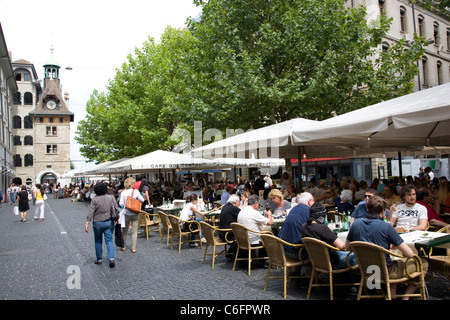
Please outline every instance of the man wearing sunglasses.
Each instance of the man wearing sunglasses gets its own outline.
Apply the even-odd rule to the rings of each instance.
[[[358,204],[353,212],[351,216],[354,220],[355,219],[366,217],[366,216],[368,212],[366,206],[366,204],[369,198],[375,195],[378,195],[378,192],[373,188],[368,188],[365,193],[364,195],[364,199],[360,202]]]

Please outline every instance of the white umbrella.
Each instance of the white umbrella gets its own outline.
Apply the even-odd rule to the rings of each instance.
[[[222,158],[250,158],[252,154],[257,155],[257,158],[282,158],[297,157],[296,150],[292,149],[290,140],[291,128],[295,125],[300,127],[312,123],[316,123],[317,121],[301,118],[297,118],[286,121],[261,128],[247,131],[243,133],[217,141],[207,145],[192,150],[193,156],[211,159]]]
[[[93,166],[88,168],[83,169],[75,173],[75,176],[89,176],[101,174],[105,168],[112,165],[125,160],[129,158],[123,158],[125,159],[121,159],[112,161],[107,161]]]
[[[326,120],[300,126],[295,124],[292,129],[292,141],[294,145],[319,145],[350,146],[356,149],[397,149],[429,146],[450,146],[450,82],[442,85],[379,103],[334,117]]]
[[[158,150],[137,157],[124,160],[101,169],[99,172],[105,174],[121,173],[125,172],[132,173],[138,173],[161,171],[169,171],[177,169],[189,169],[206,167],[212,165],[211,160],[196,158],[189,154],[181,154],[162,150]]]
[[[276,167],[285,165],[285,159],[274,158],[270,158],[256,159],[254,157],[250,159],[244,158],[217,158],[211,159],[217,167],[224,167],[228,166],[239,167]]]

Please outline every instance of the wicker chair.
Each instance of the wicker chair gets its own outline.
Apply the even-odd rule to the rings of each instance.
[[[394,297],[420,297],[422,300],[426,300],[426,290],[422,266],[422,262],[418,255],[414,255],[413,258],[408,258],[408,260],[412,259],[414,263],[414,270],[412,273],[407,266],[409,263],[405,263],[406,276],[396,279],[390,279],[386,259],[386,253],[396,257],[404,258],[403,256],[395,253],[375,244],[361,241],[355,241],[350,243],[350,249],[354,252],[361,274],[361,280],[357,298],[359,300],[362,298],[383,298],[390,300]],[[421,292],[408,295],[402,294],[391,295],[390,284],[398,283],[413,280],[414,278]],[[380,290],[382,294],[372,295],[368,294],[362,295],[362,289],[367,283],[367,281],[374,277],[374,272],[378,271],[380,283],[385,283],[387,294]],[[373,270],[376,265],[379,269]],[[377,289],[382,289],[379,285]]]
[[[432,249],[430,249],[429,258],[428,256],[429,266],[429,270],[433,274],[445,279],[448,281],[450,280],[450,249],[446,249],[446,255],[432,255]],[[450,233],[450,225],[446,225],[448,226],[442,228],[437,231],[438,232]]]
[[[287,286],[287,280],[297,278],[309,278],[309,276],[295,276],[291,275],[291,267],[299,267],[305,265],[310,265],[310,260],[303,261],[301,258],[301,253],[304,248],[303,244],[295,244],[289,243],[279,238],[272,235],[266,234],[262,234],[261,237],[262,242],[268,254],[269,258],[269,266],[266,278],[264,289],[266,291],[269,279],[283,279],[284,291],[284,298],[286,298]],[[301,260],[296,260],[289,257],[285,255],[284,245],[295,247],[300,247],[299,258]],[[283,276],[270,276],[272,266],[281,267],[283,270]],[[289,269],[289,274],[287,273],[287,269]]]
[[[203,221],[200,222],[203,233],[206,240],[205,252],[204,253],[203,264],[205,263],[205,259],[207,255],[212,256],[212,269],[214,269],[215,262],[215,258],[220,255],[226,255],[232,253],[227,253],[227,246],[232,242],[222,241],[219,237],[215,235],[216,231],[227,231],[231,232],[231,229],[220,229],[209,224]],[[219,246],[225,246],[222,252],[217,253],[215,248]],[[213,253],[207,253],[209,247],[213,247]]]
[[[256,257],[252,258],[252,251],[258,250],[260,249],[264,249],[264,246],[251,246],[248,234],[249,231],[254,233],[263,234],[273,234],[269,231],[258,231],[252,230],[246,227],[241,224],[235,222],[230,224],[232,230],[238,245],[233,266],[233,271],[235,270],[236,262],[239,260],[248,260],[248,275],[251,276],[251,264],[252,260],[264,260],[270,257]],[[239,258],[239,250],[248,250],[248,257],[244,258]]]
[[[139,220],[138,227],[143,227],[145,232],[146,238],[148,241],[148,238],[151,233],[151,227],[157,227],[158,230],[161,237],[161,228],[159,218],[160,217],[156,214],[152,214],[147,212],[141,211],[139,214]],[[153,220],[149,218],[152,216]]]
[[[179,218],[173,215],[168,215],[169,220],[172,227],[172,234],[170,235],[171,241],[171,250],[173,250],[173,241],[174,237],[178,237],[178,247],[179,245],[178,251],[181,252],[181,244],[186,241],[183,241],[183,237],[191,242],[199,242],[201,247],[202,247],[200,228],[200,224],[196,221],[188,221],[190,222],[183,221]],[[182,231],[181,228],[180,222],[189,223],[189,231]],[[199,240],[190,240],[191,236],[196,233],[199,233]],[[197,229],[192,228],[193,224],[197,226]]]
[[[167,214],[161,211],[159,211],[158,214],[160,218],[160,221],[162,225],[163,229],[165,229],[166,234],[167,238],[167,247],[169,244],[170,232],[172,229],[172,227],[168,218]],[[164,231],[162,229],[161,232],[161,245],[163,240],[164,235]]]
[[[333,269],[332,266],[329,254],[329,249],[335,250],[339,250],[339,249],[326,243],[325,242],[315,238],[308,237],[301,239],[308,253],[313,268],[310,282],[307,295],[307,299],[309,299],[312,287],[329,286],[330,290],[330,300],[334,300],[333,299],[334,286],[358,286],[360,283],[343,283],[333,284],[333,275],[346,273],[358,270],[357,266],[348,267],[343,269]],[[322,284],[322,283],[313,283],[315,279],[317,281],[317,272],[328,273],[329,277],[329,283]],[[348,255],[347,257],[347,265],[348,263]]]

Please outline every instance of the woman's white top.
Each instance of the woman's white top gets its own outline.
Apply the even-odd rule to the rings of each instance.
[[[128,196],[132,197],[142,202],[144,201],[144,200],[138,189],[134,189],[134,193],[133,194],[133,189],[130,188],[122,191],[120,196],[119,205],[122,209],[122,211],[121,213],[128,215],[135,215],[136,213],[130,211],[125,208],[126,201]]]
[[[186,203],[183,208],[181,212],[180,213],[180,219],[184,221],[188,221],[192,215],[194,215],[192,208],[196,206],[195,205],[191,203]]]

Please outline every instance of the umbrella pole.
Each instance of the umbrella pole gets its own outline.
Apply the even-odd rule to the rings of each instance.
[[[298,176],[299,186],[297,187],[301,188],[303,187],[302,172],[302,161],[301,163],[303,151],[303,146],[299,146],[297,149],[298,153],[298,157],[297,155],[298,161]]]
[[[399,178],[402,179],[402,162],[401,151],[398,152],[399,169]]]

